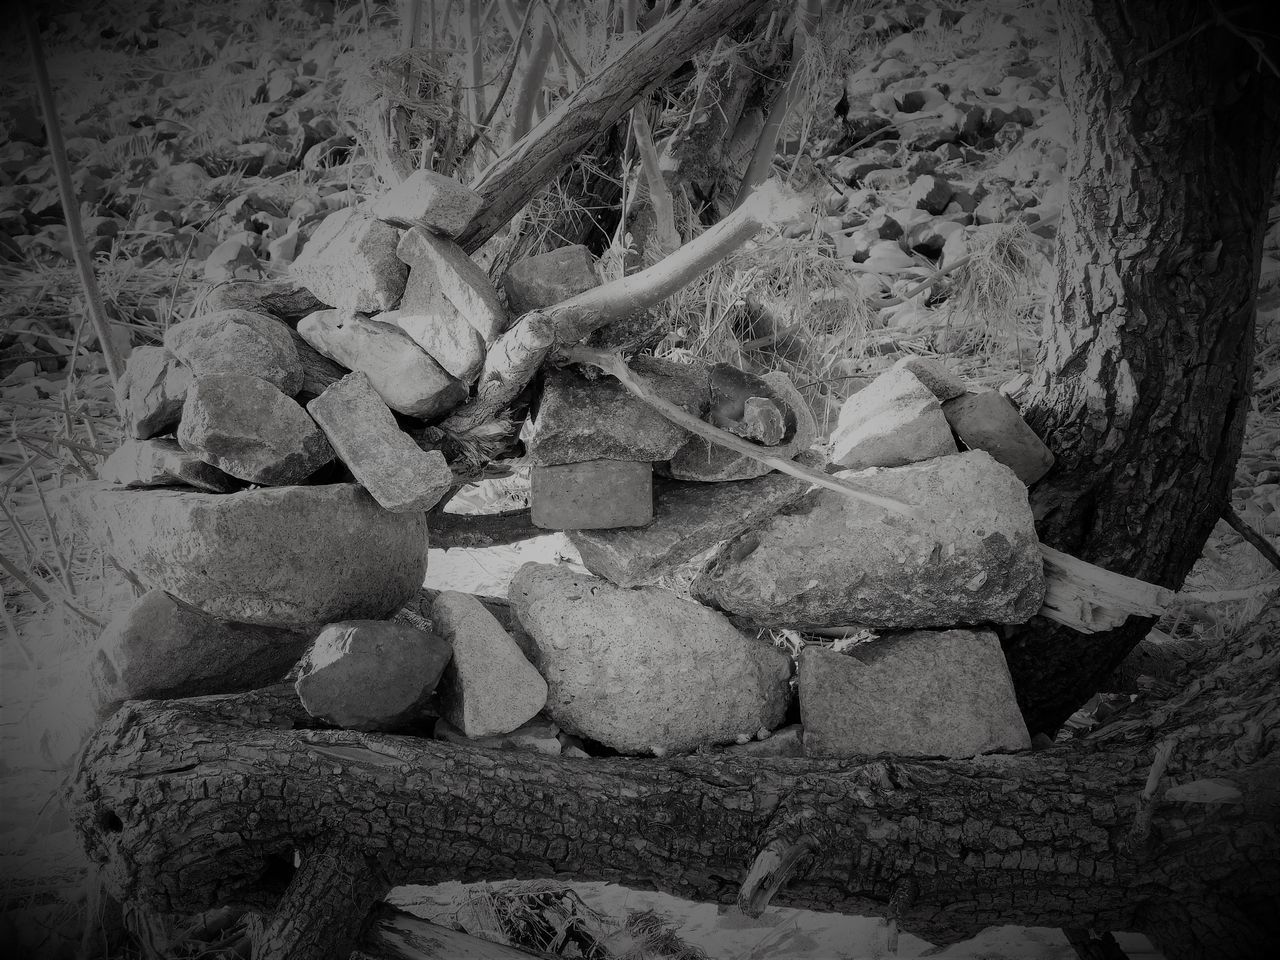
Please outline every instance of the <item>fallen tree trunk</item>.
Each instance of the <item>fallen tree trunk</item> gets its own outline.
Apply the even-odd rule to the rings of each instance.
[[[757,879],[772,864],[793,864],[774,901],[818,910],[893,915],[900,927],[935,942],[951,942],[1001,923],[1145,932],[1171,959],[1267,956],[1280,930],[1280,715],[1280,602],[1273,601],[1262,618],[1229,647],[1229,658],[1178,697],[1104,728],[1089,741],[1027,754],[950,761],[884,756],[844,761],[750,760],[719,756],[575,760],[469,749],[441,742],[317,728],[287,689],[194,700],[128,703],[87,746],[73,786],[74,820],[115,895],[161,913],[193,913],[227,903],[276,914],[263,923],[275,930],[297,909],[330,915],[292,919],[299,930],[319,923],[334,938],[332,914],[345,915],[352,938],[366,919],[369,876],[390,884],[537,878],[609,881],[704,901],[761,903]],[[337,852],[351,862],[308,867],[308,859]],[[346,879],[315,891],[325,874]],[[296,952],[293,960],[331,954]]]

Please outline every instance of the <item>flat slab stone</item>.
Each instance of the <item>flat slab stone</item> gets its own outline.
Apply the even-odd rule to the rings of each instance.
[[[307,404],[307,411],[319,426],[340,460],[349,468],[356,479],[384,509],[392,512],[425,511],[434,507],[453,483],[453,475],[442,453],[437,450],[425,452],[398,427],[390,411],[372,387],[366,375],[358,372],[349,375],[331,386],[320,396]]]
[[[99,717],[107,715],[128,699],[165,699],[220,694],[254,689],[282,680],[321,629],[321,624],[277,627],[238,623],[213,617],[188,604],[181,603],[162,590],[153,589],[112,620],[98,640],[91,659],[91,690]]]
[[[481,335],[485,343],[493,343],[508,327],[508,314],[487,274],[454,241],[415,227],[404,234],[397,249],[397,255],[408,267],[416,296],[424,296],[427,289],[438,291]]]
[[[127,439],[107,459],[98,470],[99,478],[131,488],[140,488],[174,486],[188,486],[208,492],[221,493],[229,492],[237,486],[235,479],[191,453],[184,450],[175,438],[163,437],[142,441]]]
[[[938,398],[907,368],[895,366],[878,377],[868,386],[847,398],[843,403],[829,442],[831,463],[854,469],[897,466],[956,453],[958,449]]]
[[[228,494],[211,494],[164,489],[127,491],[111,483],[97,482],[63,488],[56,500],[75,522],[121,566],[148,588],[160,588],[214,616],[241,622],[280,625],[390,616],[416,595],[426,572],[428,539],[426,514],[385,512],[359,485],[341,484],[254,489]]]
[[[535,646],[535,664],[549,685],[546,712],[569,733],[594,739],[622,752],[638,754],[695,749],[699,746],[735,742],[740,735],[755,736],[761,728],[775,729],[786,716],[791,657],[768,642],[736,630],[723,615],[658,588],[625,589],[559,566],[529,563],[518,569],[508,593],[521,626]]]
[[[604,376],[592,380],[573,369],[565,368],[547,372],[529,453],[534,464],[549,465],[604,459],[640,461],[659,461],[671,458],[690,438],[689,432],[625,390],[615,378]],[[698,418],[704,414],[709,404],[706,368],[650,358],[637,358],[631,365],[635,376],[653,391]]]
[[[1022,418],[1014,404],[1003,393],[993,390],[967,393],[944,404],[942,409],[951,427],[967,447],[986,451],[994,458],[1012,469],[1027,487],[1034,484],[1051,469],[1055,461],[1054,455]]]
[[[435,634],[404,623],[379,620],[353,620],[326,625],[300,660],[295,689],[308,715],[346,729],[369,731],[393,730],[419,719],[453,652],[449,645]]]
[[[332,307],[360,312],[375,312],[394,308],[402,296],[408,268],[395,254],[400,232],[390,225],[350,208],[344,208],[329,215],[318,227],[290,268],[292,277],[303,284],[322,302]]]
[[[434,264],[424,256],[424,263],[411,269],[399,309],[379,316],[387,322],[393,322],[407,333],[450,374],[466,382],[473,382],[482,367],[486,352],[484,336],[446,295]]]
[[[638,526],[648,523],[653,517],[652,464],[619,460],[595,460],[578,463],[549,466],[534,466],[531,471],[531,521],[537,527],[554,530],[599,529]]]
[[[914,520],[823,488],[808,493],[756,528],[727,541],[694,581],[692,594],[703,602],[757,624],[784,627],[860,625],[874,627],[949,627],[957,624],[1025,622],[1041,608],[1045,586],[1042,559],[1025,487],[1010,470],[980,450],[899,467],[838,472],[834,475],[872,492],[905,501],[923,511],[923,519]]]
[[[430,170],[422,169],[413,172],[405,180],[382,195],[372,205],[371,212],[376,217],[395,226],[407,229],[419,226],[429,231],[451,237],[459,235],[484,203],[481,195],[451,178]]]
[[[314,349],[350,370],[365,373],[375,391],[391,409],[406,415],[428,419],[442,416],[464,401],[468,392],[464,385],[445,371],[400,328],[392,324],[358,318],[338,310],[325,310],[311,314],[298,323],[298,332]]]
[[[906,370],[911,373],[942,402],[961,395],[968,389],[963,379],[951,373],[940,360],[918,356],[906,356],[896,361],[893,368]]]
[[[858,644],[842,654],[814,645],[805,646],[800,655],[799,688],[805,755],[813,757],[849,757],[886,754],[968,757],[983,753],[1030,749],[1030,738],[1018,707],[1010,674],[997,637],[990,630],[951,630],[937,632],[917,631]]]
[[[300,406],[265,380],[249,375],[217,374],[196,378],[186,398],[177,437],[182,448],[227,474],[252,483],[277,486],[300,482],[333,459],[333,451],[319,428]]]
[[[694,434],[671,458],[669,472],[673,478],[703,482],[723,482],[756,478],[771,472],[772,468],[746,455],[712,443]],[[808,404],[785,373],[773,371],[760,378],[772,389],[772,397],[786,409],[786,430],[782,444],[759,448],[766,454],[789,460],[810,449],[818,438],[817,423]]]
[[[291,324],[309,313],[326,306],[308,289],[295,279],[287,278],[260,280],[232,279],[216,285],[209,290],[203,302],[203,309],[207,312],[235,309],[268,314]]]
[[[120,394],[124,399],[124,416],[126,433],[136,439],[148,439],[170,431],[178,425],[186,393],[192,381],[192,373],[164,348],[153,346],[140,346],[133,349],[128,359],[119,387]]]
[[[715,544],[751,529],[805,493],[811,484],[780,473],[772,473],[756,479],[718,484],[668,481],[655,484],[654,520],[644,527],[603,530],[573,530],[568,535],[588,570],[624,587],[654,581]]]
[[[288,396],[296,395],[303,385],[304,371],[289,328],[275,317],[243,310],[224,310],[195,317],[169,327],[164,336],[164,346],[198,377],[214,374],[238,374],[255,376],[272,384]]]
[[[547,699],[547,684],[511,637],[479,601],[469,594],[445,590],[437,596],[432,606],[431,617],[434,627],[453,649],[453,658],[443,675],[439,689],[442,716],[468,737],[484,737],[511,733],[542,711]]]
[[[444,718],[437,720],[434,731],[436,739],[465,746],[470,749],[507,750],[556,756],[562,755],[563,751],[558,726],[540,714],[510,733],[493,735],[485,737],[469,737],[461,730]]]
[[[594,267],[594,258],[584,245],[570,245],[519,261],[512,265],[502,277],[502,284],[511,313],[517,316],[527,312],[560,303],[599,285],[600,281]]]

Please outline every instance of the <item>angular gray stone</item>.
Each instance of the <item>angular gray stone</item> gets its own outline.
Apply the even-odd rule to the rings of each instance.
[[[237,484],[233,478],[183,449],[175,438],[163,437],[142,441],[127,439],[107,459],[98,470],[98,478],[132,488],[140,488],[184,485],[208,492],[219,493],[230,492]]]
[[[654,520],[645,527],[571,531],[568,535],[588,570],[623,587],[654,581],[715,544],[753,528],[806,492],[811,484],[777,472],[750,480],[716,484],[671,481],[655,486]]]
[[[648,462],[603,459],[556,465],[536,465],[531,469],[530,484],[531,522],[537,527],[553,530],[607,529],[641,526],[653,519],[652,464]]]
[[[472,382],[480,372],[486,353],[484,337],[443,293],[431,270],[411,269],[399,310],[378,315],[377,319],[394,323],[407,333],[450,374],[466,382]]]
[[[1013,472],[983,452],[975,451],[899,467],[835,473],[867,491],[903,500],[924,513],[917,521],[826,489],[812,491],[759,526],[726,542],[693,583],[693,594],[698,600],[755,623],[772,626],[944,627],[982,622],[1021,623],[1033,616],[1042,604],[1045,586],[1042,559],[1025,488]]]
[[[390,411],[373,389],[366,375],[358,372],[349,375],[328,388],[322,395],[308,403],[306,409],[323,432],[338,457],[349,468],[356,479],[384,509],[392,512],[425,511],[434,507],[453,483],[453,475],[443,454],[439,450],[424,451],[398,427]]]
[[[483,203],[481,195],[453,179],[431,170],[422,169],[413,172],[403,181],[377,199],[371,207],[372,214],[379,219],[405,229],[420,226],[430,231],[452,237],[461,233]]]
[[[329,214],[318,227],[290,268],[292,277],[302,283],[322,302],[336,308],[353,311],[372,312],[392,309],[402,296],[408,267],[395,255],[400,233],[393,227],[348,207]]]
[[[304,286],[294,279],[288,278],[262,280],[229,280],[210,289],[203,302],[203,309],[208,312],[236,309],[272,315],[287,322],[294,322],[311,312],[325,306]]]
[[[548,688],[545,681],[511,637],[479,601],[469,594],[445,590],[437,596],[432,606],[431,619],[436,630],[453,648],[453,657],[442,678],[439,689],[442,716],[469,737],[484,737],[510,733],[534,717],[546,704]]]
[[[466,387],[446,372],[403,331],[395,325],[357,318],[338,309],[314,312],[299,322],[298,331],[314,349],[350,370],[366,373],[375,391],[391,409],[407,415],[429,419],[443,415],[461,403],[467,396]]]
[[[941,403],[966,393],[967,387],[964,381],[950,372],[940,360],[919,356],[904,356],[895,363],[894,367],[908,370],[929,390],[935,395]]]
[[[1014,471],[1025,485],[1030,486],[1043,477],[1052,467],[1055,461],[1054,455],[1022,418],[1015,406],[1003,393],[993,390],[984,390],[965,394],[943,404],[942,410],[951,427],[968,448],[984,450]]]
[[[511,266],[501,279],[511,314],[517,316],[532,310],[562,302],[599,285],[600,281],[594,269],[594,259],[584,245],[570,245],[553,250],[547,253],[523,259]]]
[[[535,422],[530,457],[534,464],[551,465],[601,459],[640,461],[667,460],[689,440],[689,433],[625,390],[615,378],[603,376],[591,381],[573,369],[565,368],[547,372],[542,398]],[[636,377],[661,396],[699,418],[705,413],[709,400],[705,368],[642,356],[630,364]]]
[[[1030,738],[1016,701],[1013,685],[998,639],[992,631],[955,629],[937,632],[917,631],[858,644],[843,654],[809,644],[800,652],[799,693],[807,757],[851,757],[885,753],[963,758],[999,750],[1029,750]]]
[[[252,375],[216,374],[197,377],[187,395],[177,437],[183,449],[230,475],[255,484],[277,486],[298,483],[332,460],[334,454],[323,433],[302,408],[270,383]]]
[[[301,659],[294,690],[310,716],[343,728],[365,731],[392,730],[419,719],[452,654],[451,646],[434,634],[403,623],[378,620],[354,620],[327,624]]]
[[[213,617],[188,604],[181,603],[162,590],[151,590],[111,621],[99,639],[91,659],[92,693],[99,716],[110,713],[125,700],[182,698],[250,690],[282,680],[321,629],[321,624],[277,627],[232,622]]]
[[[453,724],[442,718],[436,721],[434,734],[437,739],[473,748],[513,751],[558,756],[563,753],[558,726],[543,716],[537,716],[510,733],[476,738],[469,737]]]
[[[537,649],[535,663],[550,687],[546,712],[569,733],[592,738],[624,753],[663,753],[734,741],[741,735],[753,736],[762,728],[773,729],[782,722],[787,708],[790,657],[769,643],[738,631],[721,614],[656,588],[625,589],[559,566],[529,563],[518,569],[508,594],[520,623]]]
[[[406,232],[398,244],[397,255],[408,267],[416,297],[425,297],[428,290],[434,290],[452,304],[457,310],[481,335],[485,343],[493,343],[508,327],[508,315],[484,269],[476,263],[452,240],[416,228]]]
[[[923,210],[933,214],[941,214],[955,192],[946,180],[930,175],[925,175],[917,178],[911,185],[906,194],[906,203],[911,207]]]
[[[148,588],[160,588],[214,616],[241,622],[280,625],[390,616],[416,595],[426,571],[428,536],[425,514],[393,514],[384,510],[356,484],[278,487],[218,495],[174,490],[127,490],[102,481],[64,488],[56,498],[60,508],[122,567]]]
[[[289,332],[294,342],[303,370],[303,382],[299,397],[318,396],[331,385],[346,375],[349,371],[313,348],[294,328],[290,327]]]
[[[829,442],[831,463],[853,469],[897,466],[956,453],[958,449],[937,397],[907,368],[895,366],[878,377],[867,387],[847,398],[843,403]]]
[[[695,434],[672,456],[669,469],[673,478],[705,482],[722,482],[755,478],[771,472],[772,468],[744,454],[713,444]],[[772,399],[780,402],[787,410],[787,432],[782,443],[771,447],[760,447],[762,452],[788,461],[812,447],[818,436],[817,423],[807,402],[784,372],[774,371],[761,377],[772,391]]]
[[[164,346],[198,377],[214,374],[234,374],[251,375],[267,381],[289,396],[297,394],[303,385],[304,371],[290,330],[285,324],[271,316],[242,310],[224,310],[195,317],[169,327],[164,336]]]
[[[154,346],[138,346],[130,354],[118,389],[124,400],[124,416],[126,432],[135,439],[148,439],[170,431],[178,424],[186,394],[192,379],[191,372],[163,348]]]

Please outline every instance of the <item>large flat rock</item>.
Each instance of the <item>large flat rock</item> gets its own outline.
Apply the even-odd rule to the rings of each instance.
[[[304,369],[289,328],[273,316],[243,310],[233,309],[203,314],[169,327],[164,336],[164,346],[198,377],[213,374],[230,374],[253,375],[271,383],[288,396],[295,396],[304,384]]]
[[[405,232],[397,248],[397,255],[408,267],[413,290],[418,297],[424,297],[429,289],[447,300],[481,335],[485,343],[493,343],[508,327],[508,314],[486,272],[452,240],[415,227]]]
[[[715,544],[753,528],[808,491],[810,483],[775,472],[756,479],[716,484],[670,481],[655,484],[653,521],[645,526],[633,528],[574,530],[568,534],[588,570],[623,587],[654,581]]]
[[[249,623],[283,625],[390,616],[416,594],[426,572],[428,539],[426,514],[386,512],[357,484],[277,487],[221,495],[171,490],[124,490],[110,483],[96,482],[66,488],[58,494],[61,507],[124,569],[150,588],[158,588],[217,617]]]
[[[1013,472],[983,452],[975,451],[899,467],[835,473],[871,492],[903,500],[923,511],[923,519],[911,519],[824,488],[810,492],[758,527],[728,541],[695,580],[692,591],[699,600],[760,625],[803,627],[853,624],[877,627],[948,627],[960,624],[1025,622],[1041,608],[1044,592],[1043,564],[1025,488]]]
[[[298,323],[298,333],[316,350],[349,370],[365,373],[377,393],[391,409],[407,415],[429,419],[442,416],[462,402],[467,394],[466,386],[450,375],[405,332],[393,324],[359,318],[347,312],[335,310],[313,312]]]
[[[875,379],[870,385],[847,398],[842,404],[837,423],[830,438],[831,462],[852,469],[897,466],[956,453],[957,447],[937,396],[908,368],[896,365]]]
[[[330,214],[320,224],[290,268],[293,278],[303,284],[322,302],[332,307],[355,311],[372,312],[392,309],[402,296],[408,267],[395,255],[400,233],[395,227],[348,207]]]
[[[816,757],[850,757],[884,753],[956,757],[966,757],[999,750],[1022,750],[1030,748],[1030,738],[1016,701],[1013,685],[998,638],[989,630],[915,631],[856,645],[844,654],[812,645],[805,647],[800,656],[799,689],[806,755]]]
[[[530,639],[534,661],[549,687],[546,712],[569,733],[592,738],[622,752],[637,754],[694,749],[703,745],[727,743],[781,725],[787,708],[790,657],[767,642],[738,631],[720,614],[657,588],[624,589],[559,566],[529,563],[519,568],[508,593],[521,626]]]

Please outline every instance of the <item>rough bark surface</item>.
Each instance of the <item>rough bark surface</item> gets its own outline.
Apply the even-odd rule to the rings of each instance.
[[[1182,583],[1225,505],[1241,445],[1254,332],[1253,311],[1267,211],[1280,148],[1280,84],[1239,37],[1217,26],[1189,35],[1211,12],[1194,0],[1064,0],[1061,6],[1062,86],[1073,126],[1066,176],[1071,185],[1058,234],[1058,280],[1049,302],[1037,372],[1022,412],[1058,458],[1055,469],[1032,491],[1039,534],[1044,543],[1113,571],[1175,589]],[[1099,687],[1151,625],[1149,620],[1135,618],[1118,630],[1085,637],[1038,620],[1006,638],[1006,653],[1031,732],[1054,730]]]
[[[778,891],[775,903],[862,914],[885,913],[893,899],[899,926],[936,942],[949,942],[999,923],[1146,932],[1171,959],[1266,956],[1280,927],[1280,672],[1280,602],[1273,602],[1261,620],[1230,645],[1223,665],[1170,700],[1103,728],[1091,741],[1025,754],[954,761],[874,757],[849,761],[745,760],[700,756],[663,760],[574,760],[468,749],[441,742],[316,728],[286,690],[184,701],[130,702],[103,727],[86,749],[73,789],[75,820],[115,895],[165,913],[193,913],[221,903],[270,910],[281,901],[279,869],[299,849],[334,846],[374,859],[392,883],[540,878],[612,881],[700,900],[733,903],[757,853],[811,837],[817,846],[805,872]],[[1233,787],[1237,798],[1214,803],[1166,797],[1172,787],[1193,798],[1208,780]],[[1169,745],[1169,763],[1144,802],[1150,769],[1161,744]]]

